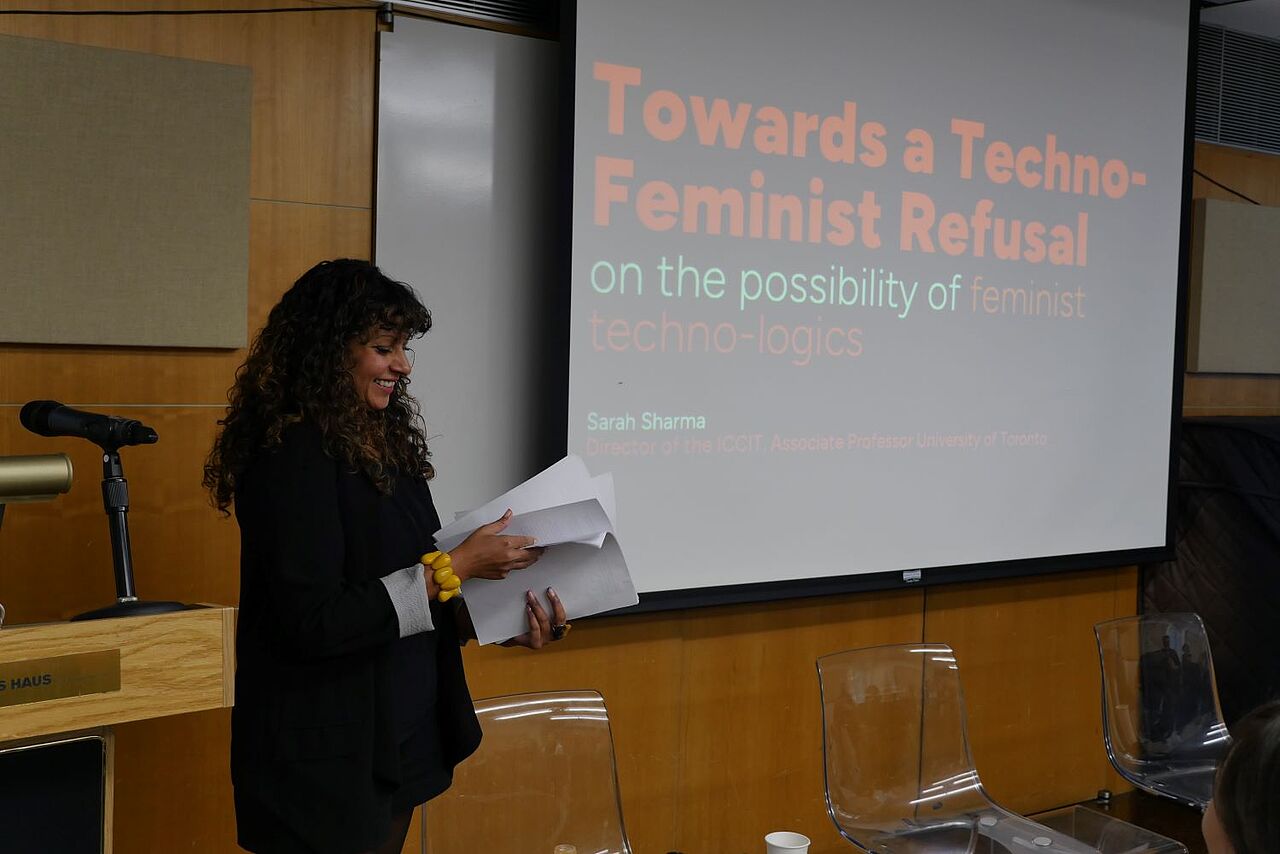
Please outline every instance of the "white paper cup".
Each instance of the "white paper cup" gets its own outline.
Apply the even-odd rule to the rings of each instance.
[[[767,854],[807,854],[810,843],[810,839],[801,834],[788,831],[771,832],[765,836]]]

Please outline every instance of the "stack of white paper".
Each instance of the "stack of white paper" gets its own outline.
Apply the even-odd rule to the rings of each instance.
[[[502,580],[470,579],[464,584],[463,593],[480,644],[499,642],[528,631],[524,592],[533,591],[549,615],[554,613],[545,589],[554,587],[571,619],[636,604],[638,598],[620,547],[614,535],[615,504],[612,477],[608,473],[592,479],[582,459],[570,455],[529,480],[475,510],[463,514],[435,534],[438,549],[451,551],[477,528],[499,519],[508,508],[514,513],[503,535],[536,537],[538,546],[547,547],[541,558],[529,568],[515,571]]]

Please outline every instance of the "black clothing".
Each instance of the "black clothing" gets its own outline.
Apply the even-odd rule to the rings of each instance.
[[[391,644],[391,684],[395,686],[393,701],[393,724],[399,749],[401,782],[391,797],[393,815],[398,815],[444,792],[452,781],[452,766],[444,761],[435,711],[437,692],[433,662],[438,653],[438,633],[432,630],[400,638]],[[382,551],[381,565],[388,567],[387,573],[416,563],[424,553],[434,548],[433,532],[440,529],[439,518],[426,484],[405,476],[399,476],[390,495],[380,495],[379,540]],[[441,610],[453,610],[432,602],[433,623],[437,622]]]
[[[231,760],[240,845],[261,854],[308,851],[318,854],[349,854],[374,848],[384,839],[406,783],[428,791],[441,781],[428,768],[434,763],[446,786],[453,767],[477,748],[481,736],[464,677],[454,608],[431,604],[435,632],[400,640],[397,615],[381,578],[414,562],[429,546],[436,516],[416,519],[418,528],[387,537],[397,515],[417,513],[431,498],[424,484],[416,484],[393,499],[381,495],[365,474],[349,471],[325,454],[318,429],[301,423],[286,429],[281,446],[261,454],[241,479],[234,502],[241,533],[241,595],[237,639],[236,705],[233,710]],[[436,738],[413,738],[434,731]]]
[[[435,547],[432,533],[440,529],[439,518],[426,485],[402,475],[396,481],[392,495],[379,495],[378,541],[381,552],[379,565],[389,567],[382,575],[417,562],[424,553]],[[436,696],[434,680],[424,677],[430,674],[430,661],[436,655],[437,637],[435,632],[423,632],[399,639],[391,645],[392,684],[397,687],[393,710],[397,739],[402,741],[432,714]],[[440,607],[433,602],[433,615]]]

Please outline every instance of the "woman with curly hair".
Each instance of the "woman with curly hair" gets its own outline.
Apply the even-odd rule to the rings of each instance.
[[[229,393],[229,406],[205,467],[204,482],[220,511],[233,507],[241,532],[241,589],[231,756],[239,844],[258,854],[400,852],[413,808],[448,788],[454,766],[477,748],[481,736],[467,689],[459,647],[471,625],[461,599],[448,602],[459,579],[500,577],[533,564],[541,553],[530,538],[502,535],[510,514],[478,530],[450,553],[452,573],[427,571],[421,562],[440,526],[427,483],[434,473],[416,404],[406,391],[413,360],[406,343],[430,330],[431,316],[411,290],[362,260],[322,261],[300,278],[271,311]],[[532,594],[525,595],[529,632],[507,642],[536,648],[551,639],[552,621]],[[565,623],[564,607],[550,590],[556,626]]]
[[[1218,770],[1213,798],[1203,817],[1202,830],[1209,854],[1273,854],[1280,851],[1280,701],[1272,701],[1254,710],[1232,728],[1233,744]]]

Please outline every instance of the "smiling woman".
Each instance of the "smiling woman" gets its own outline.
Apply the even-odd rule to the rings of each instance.
[[[230,403],[205,469],[205,485],[223,513],[233,504],[241,533],[241,592],[231,760],[239,844],[258,854],[400,852],[413,808],[447,789],[455,765],[475,750],[481,737],[463,674],[459,644],[471,635],[462,584],[469,578],[499,578],[535,563],[541,553],[530,538],[503,535],[510,513],[478,530],[449,554],[435,551],[434,533],[441,527],[428,485],[434,473],[417,404],[406,390],[414,359],[406,344],[431,329],[431,315],[410,289],[364,261],[342,260],[319,263],[299,279],[272,310],[229,394]],[[552,590],[553,615],[527,595],[528,632],[507,643],[537,648],[562,636],[566,613]]]
[[[381,491],[390,488],[389,469],[420,473],[424,482],[434,475],[415,399],[403,392],[373,397],[372,380],[407,377],[412,364],[403,346],[410,339],[426,334],[432,327],[431,314],[408,287],[385,276],[365,261],[339,260],[319,263],[300,278],[272,309],[229,393],[229,406],[204,475],[217,507],[225,511],[232,503],[240,478],[260,449],[279,445],[287,428],[305,421],[322,433],[325,452],[369,476]],[[365,363],[366,358],[385,358],[385,365]]]
[[[409,376],[413,364],[412,351],[405,346],[408,334],[384,327],[371,331],[367,340],[354,340],[348,344],[348,350],[353,362],[352,374],[358,396],[374,410],[385,410],[390,404],[393,394]]]

